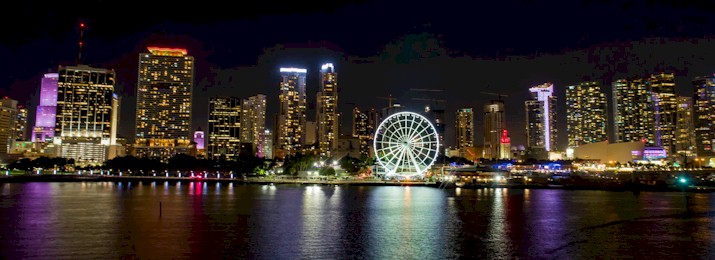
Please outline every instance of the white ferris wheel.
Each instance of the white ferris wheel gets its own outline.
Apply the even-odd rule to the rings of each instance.
[[[374,143],[374,150],[377,161],[384,169],[386,175],[393,175],[410,176],[421,175],[431,167],[436,160],[439,153],[439,139],[435,128],[430,121],[423,116],[413,112],[399,112],[389,116],[382,121],[375,132]]]

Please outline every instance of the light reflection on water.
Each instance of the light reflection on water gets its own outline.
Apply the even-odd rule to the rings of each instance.
[[[448,190],[426,187],[393,186],[277,185],[253,185],[226,183],[168,181],[164,182],[133,182],[26,183],[0,184],[0,259],[44,258],[55,259],[102,258],[218,258],[282,259],[333,259],[358,258],[381,259],[530,258],[715,258],[714,225],[715,194],[658,193],[644,192],[638,196],[625,192],[505,189],[460,189]]]

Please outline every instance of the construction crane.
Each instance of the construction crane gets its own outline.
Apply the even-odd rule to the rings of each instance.
[[[414,91],[429,92],[440,92],[444,90],[440,89],[423,89],[415,88],[411,88],[410,91]]]
[[[447,100],[442,99],[426,98],[412,98],[412,100],[424,101],[439,102],[447,102]]]
[[[388,101],[388,108],[392,107],[393,101],[394,100],[398,99],[391,96],[393,95],[389,94],[388,97],[378,97],[376,98],[383,99],[387,99]]]
[[[499,93],[487,92],[480,92],[483,94],[493,95],[498,97],[498,100],[502,101],[502,97],[509,97],[508,95]]]

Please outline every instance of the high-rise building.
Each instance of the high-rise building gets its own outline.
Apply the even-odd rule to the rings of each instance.
[[[692,97],[678,97],[677,100],[678,104],[677,109],[675,132],[676,139],[675,144],[675,153],[679,155],[689,157],[695,155],[696,151],[695,142],[696,135],[694,135],[693,110]]]
[[[333,156],[338,147],[339,125],[338,100],[338,87],[337,74],[332,63],[327,63],[322,65],[320,72],[320,90],[317,94],[317,107],[316,112],[318,147],[320,156],[326,158]]]
[[[318,141],[317,132],[317,122],[313,121],[306,121],[304,128],[304,136],[303,141],[304,139],[303,145],[306,149],[310,149],[312,148],[317,149],[317,139]]]
[[[14,132],[14,140],[21,141],[26,141],[27,139],[28,112],[28,108],[22,105],[18,105],[17,109],[17,113]]]
[[[273,135],[270,131],[270,130],[265,129],[264,132],[259,135],[258,150],[258,152],[257,157],[262,158],[269,159],[273,159],[273,141]]]
[[[482,157],[488,159],[497,159],[500,153],[500,139],[502,131],[507,128],[506,127],[505,105],[503,100],[491,100],[490,103],[484,105],[484,122],[483,120],[484,128],[484,147]]]
[[[253,155],[257,155],[259,151],[259,143],[260,135],[264,133],[266,121],[266,96],[263,94],[259,94],[242,100],[241,130],[241,142],[246,144],[250,143],[251,145]]]
[[[108,147],[107,158],[105,159],[109,160],[119,156],[123,156],[126,155],[126,150],[124,145],[117,142],[117,134],[119,121],[121,98],[115,92],[112,96],[112,105],[111,103],[112,110],[110,134],[110,146]]]
[[[713,145],[715,142],[715,76],[705,76],[701,77],[697,77],[693,80],[694,92],[692,101],[693,103],[693,113],[695,133],[697,156],[702,157],[715,155],[715,150],[713,150]]]
[[[241,99],[236,97],[212,97],[209,101],[208,139],[208,146],[206,150],[207,158],[213,160],[217,160],[223,157],[225,160],[234,160],[239,156],[241,141],[240,137],[241,131],[240,119],[242,110]]]
[[[670,155],[675,154],[676,150],[675,144],[676,140],[676,133],[677,110],[678,104],[675,92],[675,81],[673,73],[652,74],[648,79],[648,84],[652,93],[653,98],[655,121],[655,137],[656,145],[662,147]]]
[[[5,161],[5,156],[9,153],[10,149],[11,140],[15,139],[14,138],[14,134],[15,126],[17,115],[17,105],[18,101],[13,99],[9,99],[7,96],[0,100],[0,161]]]
[[[281,77],[280,84],[279,107],[276,124],[277,130],[277,138],[276,149],[273,153],[281,159],[286,156],[296,155],[301,150],[302,146],[305,142],[306,112],[306,78],[307,70],[300,68],[280,68]]]
[[[30,140],[33,142],[44,142],[53,137],[55,132],[57,102],[58,98],[58,73],[46,73],[41,81],[39,105],[36,108],[35,124],[32,130],[32,134]]]
[[[584,82],[577,85],[568,86],[566,89],[566,117],[567,125],[568,147],[573,148],[586,144],[607,140],[606,123],[607,123],[606,112],[607,107],[605,94],[601,90],[600,84],[596,82]]]
[[[111,70],[90,67],[85,65],[60,67],[58,71],[58,82],[55,132],[53,141],[56,151],[56,156],[74,159],[77,164],[91,164],[95,165],[102,164],[107,158],[107,148],[116,142],[116,137],[111,136],[117,132],[112,130],[113,122],[116,118],[113,111],[114,97],[115,71]]]
[[[353,107],[353,113],[352,137],[358,138],[359,146],[359,153],[363,156],[371,157],[374,153],[371,153],[375,131],[379,125],[381,118],[381,113],[374,108],[362,111],[357,107]]]
[[[455,130],[456,143],[456,147],[461,150],[474,146],[474,114],[472,108],[461,108],[456,111]]]
[[[651,145],[655,145],[655,134],[654,136],[655,120],[653,98],[645,80],[636,78],[637,79],[619,79],[612,83],[613,99],[614,136],[617,142],[624,142],[641,141]]]
[[[553,83],[545,83],[530,88],[533,99],[525,102],[527,116],[526,121],[527,145],[529,149],[550,151],[557,150],[556,104],[556,96],[553,95]]]
[[[241,139],[241,122],[242,110],[241,99],[236,97],[214,97],[209,99],[209,120],[207,156],[210,159],[216,160],[222,157],[228,160],[235,160],[239,155]]]
[[[138,76],[135,145],[134,151],[136,156],[156,158],[166,160],[176,154],[181,153],[189,153],[191,146],[192,123],[191,119],[192,101],[192,93],[194,81],[194,58],[184,49],[148,47],[148,52],[139,54],[139,69]]]

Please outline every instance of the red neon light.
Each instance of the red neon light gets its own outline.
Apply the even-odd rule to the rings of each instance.
[[[510,143],[510,139],[508,135],[508,133],[506,129],[505,128],[502,132],[501,140],[500,138],[501,143]]]
[[[157,51],[160,52],[179,52],[183,54],[184,55],[185,55],[189,52],[185,49],[181,48],[176,48],[158,47],[147,47],[147,49],[151,52]]]

